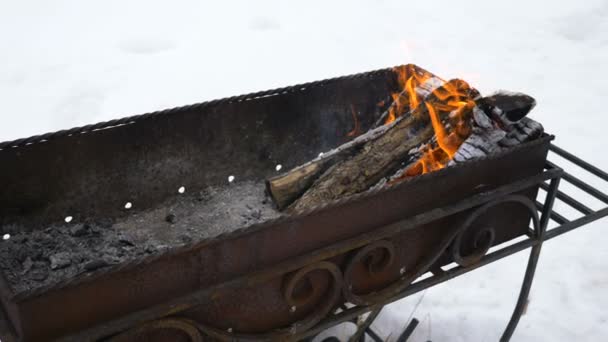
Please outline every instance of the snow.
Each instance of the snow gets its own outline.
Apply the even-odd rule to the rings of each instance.
[[[244,1],[183,1],[159,2],[147,1],[0,1],[0,100],[0,140],[4,141],[69,127],[206,100],[412,62],[446,78],[462,77],[486,94],[499,88],[527,92],[539,101],[532,117],[544,124],[547,131],[557,135],[557,143],[608,171],[608,155],[603,152],[606,124],[605,99],[608,94],[608,2],[596,0],[559,2],[546,0],[532,1]],[[513,341],[540,341],[602,340],[608,337],[608,241],[601,227],[608,223],[604,220],[547,243],[543,248],[529,306],[514,335]],[[414,315],[421,320],[413,341],[497,341],[511,313],[523,275],[527,254],[521,253],[387,307],[373,326],[384,336],[394,340],[418,302]],[[351,325],[337,329],[345,334],[353,329]]]

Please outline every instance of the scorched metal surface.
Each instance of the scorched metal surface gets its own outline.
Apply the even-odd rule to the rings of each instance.
[[[383,190],[366,193],[303,213],[245,228],[156,255],[88,274],[50,286],[14,294],[5,278],[0,281],[1,298],[5,316],[2,340],[38,341],[55,339],[74,340],[131,340],[159,332],[196,341],[205,338],[257,340],[300,339],[343,302],[371,306],[401,293],[421,274],[454,261],[465,267],[479,262],[489,247],[528,233],[528,223],[536,213],[529,204],[534,203],[539,184],[531,182],[513,188],[512,183],[542,174],[551,137],[546,136],[499,154],[423,176]],[[188,106],[0,144],[0,225],[18,225],[28,230],[39,229],[72,215],[74,222],[109,217],[116,219],[163,204],[181,186],[194,190],[225,182],[230,174],[241,180],[261,180],[273,173],[276,163],[290,168],[344,142],[352,121],[351,106],[360,114],[361,130],[365,130],[380,117],[397,85],[391,68]],[[444,208],[474,196],[482,196],[486,202],[469,202],[458,211],[450,211]],[[493,206],[483,205],[500,196],[492,191],[509,184],[512,190]],[[130,212],[123,209],[126,201],[138,203]]]

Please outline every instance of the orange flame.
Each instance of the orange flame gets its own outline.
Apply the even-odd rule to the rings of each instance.
[[[407,65],[401,68],[395,69],[397,75],[397,79],[400,89],[404,89],[400,92],[391,94],[394,103],[388,108],[388,115],[385,121],[385,125],[394,121],[399,117],[406,113],[406,109],[413,113],[420,104],[422,99],[418,93],[419,86],[423,84],[433,76],[427,72],[422,72],[418,70],[412,65]]]
[[[424,84],[434,76],[426,72],[416,70],[412,64],[396,70],[398,84],[403,91],[392,94],[393,102],[389,110],[385,124],[395,121],[397,117],[406,114],[406,109],[411,113],[416,113],[420,115],[426,111],[416,109],[424,104],[432,125],[435,136],[435,143],[427,147],[422,156],[395,181],[405,178],[412,177],[444,168],[454,156],[460,146],[470,133],[470,125],[468,119],[471,111],[476,104],[467,92],[470,88],[466,82],[457,80],[443,83],[440,87],[433,89],[428,89],[429,85]],[[447,128],[442,120],[440,113],[448,113]],[[432,93],[432,101],[430,95],[422,99],[420,93],[424,94],[426,90]]]
[[[348,137],[352,137],[356,136],[360,134],[360,126],[358,118],[356,114],[356,112],[353,105],[351,103],[351,113],[353,118],[354,126],[353,130],[352,130],[346,134]]]

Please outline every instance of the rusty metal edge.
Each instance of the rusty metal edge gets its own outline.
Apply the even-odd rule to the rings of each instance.
[[[93,131],[113,128],[113,127],[136,123],[142,120],[150,119],[158,116],[175,114],[181,112],[193,109],[204,108],[211,108],[219,105],[252,100],[262,97],[272,96],[304,91],[308,88],[312,87],[323,86],[332,83],[350,79],[366,78],[371,78],[383,73],[388,73],[397,68],[406,66],[407,64],[378,69],[370,71],[335,77],[294,85],[260,91],[217,99],[145,113],[136,115],[128,116],[117,119],[61,130],[9,141],[0,142],[0,151],[7,149],[19,148],[38,143],[43,143],[57,137],[79,134],[84,134]]]

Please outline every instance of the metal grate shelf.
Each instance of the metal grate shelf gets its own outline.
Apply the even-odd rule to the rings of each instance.
[[[485,256],[476,264],[469,266],[457,266],[447,269],[432,269],[432,275],[416,282],[397,295],[372,306],[358,306],[340,309],[334,316],[330,317],[306,334],[309,338],[342,322],[356,322],[357,318],[371,311],[368,319],[373,321],[383,306],[454,278],[524,250],[532,249],[518,301],[510,321],[500,341],[509,341],[524,310],[532,283],[542,244],[544,242],[604,217],[608,215],[608,195],[582,180],[565,171],[554,162],[548,161],[545,170],[542,174],[498,188],[482,197],[498,198],[507,196],[530,185],[538,184],[546,193],[545,200],[536,202],[536,207],[540,215],[537,226],[524,240],[501,247]],[[608,185],[608,173],[607,173],[570,153],[552,144],[549,151],[595,176]],[[599,210],[594,210],[576,198],[575,194],[569,194],[560,185],[561,179],[607,205]],[[571,220],[553,208],[556,198],[584,216]],[[358,330],[350,341],[355,341],[366,333],[375,341],[378,341],[376,332],[371,329],[371,321],[357,324]],[[401,334],[398,341],[406,341],[413,332],[418,322],[414,317]],[[477,202],[479,195],[466,199],[453,206],[455,208]],[[558,224],[555,228],[547,229],[550,220]]]

